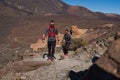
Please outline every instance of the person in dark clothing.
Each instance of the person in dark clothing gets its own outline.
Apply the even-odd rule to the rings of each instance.
[[[58,34],[58,30],[55,25],[53,19],[52,21],[51,19],[50,24],[45,31],[45,32],[42,37],[43,43],[44,41],[46,36],[48,36],[47,47],[48,45],[48,54],[47,57],[48,55],[48,60],[54,60],[55,56],[54,56],[56,44],[56,38],[59,42]]]
[[[63,47],[63,51],[65,56],[68,56],[68,49],[71,43],[71,35],[69,34],[69,30],[67,29],[66,28],[65,33],[63,39],[63,40],[65,43]]]

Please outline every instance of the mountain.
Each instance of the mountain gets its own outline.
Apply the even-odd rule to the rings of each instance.
[[[66,25],[70,27],[72,25],[77,25],[80,27],[94,28],[97,27],[101,26],[105,24],[111,23],[115,24],[119,23],[120,19],[120,15],[114,14],[106,14],[98,12],[94,12],[84,7],[80,6],[71,6],[65,3],[60,0],[0,0],[0,38],[1,38],[0,43],[10,43],[14,45],[15,44],[19,43],[20,42],[16,42],[16,37],[20,40],[24,41],[22,43],[28,42],[26,43],[30,44],[36,42],[36,41],[38,38],[38,36],[42,34],[45,26],[47,26],[49,25],[45,23],[48,23],[50,19],[54,19],[56,24],[62,34],[63,31],[66,27]]]
[[[10,8],[15,10],[15,13],[17,9],[17,12],[21,12],[29,14],[36,14],[34,15],[38,14],[47,15],[52,15],[61,14],[62,11],[65,5],[66,7],[66,4],[65,4],[59,0],[2,0],[0,1],[1,3],[6,8]]]
[[[60,0],[0,0],[0,10],[1,10],[0,14],[7,15],[19,15],[23,14],[22,15],[26,14],[33,15],[43,15],[41,16],[45,15],[43,16],[58,15],[66,15],[79,16],[83,18],[105,18],[103,19],[112,18],[119,18],[120,20],[120,15],[112,14],[115,15],[111,17],[110,14],[105,14],[103,13],[90,11],[90,10],[84,7],[80,6],[71,6],[65,3],[64,3]]]

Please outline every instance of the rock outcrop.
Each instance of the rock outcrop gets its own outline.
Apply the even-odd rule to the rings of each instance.
[[[0,2],[1,6],[0,7],[2,8],[0,8],[2,11],[1,10],[0,14],[5,15],[13,16],[24,15],[28,14],[29,15],[40,15],[44,16],[59,15],[69,15],[78,16],[82,18],[88,18],[101,19],[105,19],[109,20],[110,19],[118,19],[119,21],[120,17],[119,17],[120,15],[114,14],[114,16],[111,16],[113,17],[107,15],[103,13],[98,12],[94,12],[84,7],[80,6],[71,6],[65,3],[60,0],[43,0],[45,1],[37,0],[1,0]]]
[[[47,36],[45,40],[43,43],[42,39],[38,39],[38,41],[37,42],[30,45],[30,48],[34,50],[35,51],[39,50],[37,49],[47,48]],[[58,41],[57,39],[56,46],[57,47],[61,47],[61,43],[63,38],[63,34],[58,34],[60,40]]]
[[[96,63],[96,64],[106,71],[114,75],[115,75],[115,76],[120,78],[120,57],[119,52],[120,54],[120,35],[118,32],[116,36],[118,38],[113,42],[111,46],[108,50],[107,53],[102,56]]]
[[[80,38],[84,33],[88,31],[88,29],[80,29],[75,25],[73,25],[73,27],[72,25],[70,29],[72,36],[73,39]]]
[[[119,49],[120,45],[120,36],[119,32],[118,32],[115,37],[115,39],[112,43],[109,48],[100,58],[96,58],[94,62],[93,62],[94,64],[88,69],[84,71],[76,72],[72,71],[72,70],[70,71],[68,76],[72,79],[70,80],[78,80],[76,79],[81,80],[119,80],[120,78],[120,57],[119,55],[120,51],[120,47]],[[87,57],[85,58],[90,58],[88,57]]]
[[[50,63],[46,61],[47,62],[37,61],[20,61],[22,62],[17,62],[13,63],[13,64],[12,68],[13,66],[13,71],[18,72],[25,72],[33,70],[40,68],[38,67],[46,66],[50,65]]]

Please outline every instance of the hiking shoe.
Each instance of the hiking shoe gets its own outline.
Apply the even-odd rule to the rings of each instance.
[[[51,57],[48,57],[47,61],[51,61]]]
[[[51,57],[51,61],[54,61],[55,57]]]

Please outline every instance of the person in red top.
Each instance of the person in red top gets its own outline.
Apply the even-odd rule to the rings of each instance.
[[[48,60],[54,60],[55,56],[54,56],[56,44],[56,38],[59,42],[58,34],[58,30],[56,26],[55,25],[53,19],[52,21],[51,19],[50,24],[46,29],[45,32],[42,37],[43,43],[44,41],[46,36],[48,36],[47,46],[48,48]]]

